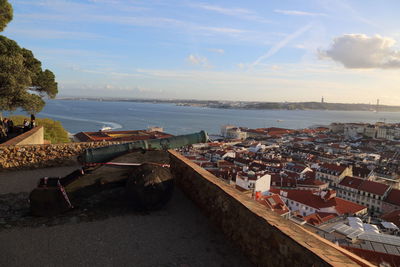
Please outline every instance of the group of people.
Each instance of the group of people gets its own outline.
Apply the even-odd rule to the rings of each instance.
[[[26,119],[24,119],[23,124],[23,132],[29,131],[31,129],[35,127],[36,127],[35,117],[32,113],[30,122]]]
[[[0,121],[0,139],[2,139],[6,138],[11,134],[14,132],[14,124],[12,120],[7,118],[4,118],[4,119]]]
[[[36,115],[31,114],[31,120],[30,122],[26,119],[25,118],[23,123],[24,129],[23,127],[24,132],[26,132],[33,128],[34,127],[36,127],[35,116]]]
[[[29,122],[28,119],[24,119],[22,127],[20,126],[14,126],[14,122],[11,119],[7,118],[1,119],[0,117],[0,141],[4,141],[3,142],[11,137],[12,139],[14,133],[18,134],[22,132],[26,132],[35,127],[36,127],[35,117],[32,113],[31,118]]]

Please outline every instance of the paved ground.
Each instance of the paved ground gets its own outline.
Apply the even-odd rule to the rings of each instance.
[[[77,164],[76,166],[72,166],[52,168],[37,169],[33,170],[15,171],[10,171],[0,172],[0,194],[13,193],[25,192],[29,192],[36,187],[39,179],[46,176],[49,177],[53,177],[64,176],[75,170],[79,168]]]
[[[251,266],[247,259],[237,250],[231,246],[221,233],[210,225],[207,220],[200,212],[180,191],[176,190],[171,201],[165,209],[148,214],[140,213],[131,213],[88,222],[83,222],[72,216],[69,221],[51,227],[47,226],[35,227],[16,227],[0,230],[0,266]],[[0,173],[0,194],[11,192],[29,191],[36,185],[37,179],[43,176],[53,176],[64,175],[74,169],[68,167],[18,172]]]

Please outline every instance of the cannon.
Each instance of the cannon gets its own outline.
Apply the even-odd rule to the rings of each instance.
[[[83,165],[82,169],[77,170],[64,177],[47,177],[41,178],[36,188],[29,195],[31,214],[35,216],[53,216],[74,208],[75,204],[79,199],[91,196],[111,187],[120,186],[125,186],[125,195],[133,208],[139,210],[153,210],[161,208],[169,201],[173,191],[173,178],[169,170],[169,155],[167,150],[178,148],[197,143],[204,143],[208,141],[208,136],[206,132],[202,131],[197,133],[166,138],[138,141],[96,148],[86,149],[77,159]]]

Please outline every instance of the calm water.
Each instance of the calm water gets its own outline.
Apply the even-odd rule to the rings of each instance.
[[[325,125],[335,122],[368,122],[373,123],[378,121],[395,122],[400,122],[400,113],[390,112],[362,112],[328,111],[274,110],[247,110],[217,109],[179,106],[172,104],[160,104],[129,102],[108,102],[73,100],[49,100],[43,111],[36,117],[46,117],[61,121],[63,125],[69,132],[74,133],[82,131],[97,131],[104,126],[109,126],[117,130],[129,130],[144,129],[150,126],[162,126],[166,132],[174,134],[184,134],[204,130],[212,134],[220,133],[220,127],[225,124],[232,124],[245,127],[256,128],[264,127],[305,128],[315,125]],[[21,114],[17,112],[13,114]]]

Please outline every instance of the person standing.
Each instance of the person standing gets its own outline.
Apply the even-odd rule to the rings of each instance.
[[[30,126],[30,124],[27,119],[24,119],[23,124],[23,132],[27,132],[29,130]]]
[[[35,120],[31,120],[29,127],[31,129],[35,127],[36,127],[36,123]]]
[[[0,140],[2,141],[6,139],[7,137],[7,131],[6,127],[7,127],[4,122],[5,119],[1,120],[0,121]]]
[[[8,123],[8,119],[6,118],[4,118],[2,122],[2,125],[4,130],[6,134],[6,136],[7,136],[9,132]]]
[[[36,127],[35,116],[34,114],[31,114],[31,118],[29,127],[30,127],[31,130],[33,128]]]
[[[8,131],[9,133],[13,133],[14,131],[14,124],[12,120],[13,119],[8,119],[8,123],[7,121],[8,125]]]

